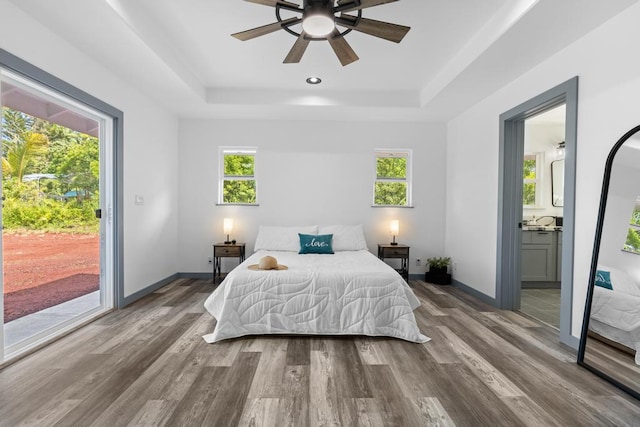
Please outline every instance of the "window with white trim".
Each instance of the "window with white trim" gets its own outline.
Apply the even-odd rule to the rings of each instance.
[[[376,177],[374,185],[373,206],[400,206],[407,207],[411,206],[411,150],[393,150],[379,149],[375,151],[376,171]]]
[[[633,253],[640,254],[640,198],[637,198],[635,202],[633,213],[632,213],[628,230],[625,243],[622,249],[624,251]]]
[[[523,170],[523,207],[537,207],[541,205],[542,197],[542,180],[541,171],[543,162],[541,153],[529,153],[524,155]]]
[[[219,155],[220,160],[219,169],[220,173],[219,186],[219,204],[241,204],[252,205],[257,204],[257,190],[256,165],[257,149],[245,147],[221,147]]]

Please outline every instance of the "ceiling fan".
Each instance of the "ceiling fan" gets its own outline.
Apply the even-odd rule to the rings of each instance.
[[[249,2],[274,7],[276,16],[277,22],[231,35],[236,38],[245,41],[283,29],[298,38],[283,62],[288,63],[300,63],[310,41],[328,41],[343,66],[347,65],[359,59],[355,52],[343,37],[353,30],[398,43],[403,39],[410,29],[410,27],[369,19],[362,17],[362,9],[397,1],[399,0],[302,0],[302,5],[283,0],[244,0]],[[301,15],[283,19],[281,11],[287,11]],[[291,28],[301,23],[301,31],[296,31]],[[356,15],[347,13],[355,11]]]

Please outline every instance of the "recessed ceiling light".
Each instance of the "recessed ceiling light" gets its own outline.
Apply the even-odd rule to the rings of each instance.
[[[309,84],[316,85],[321,83],[323,81],[318,77],[310,77],[306,79],[306,82]]]

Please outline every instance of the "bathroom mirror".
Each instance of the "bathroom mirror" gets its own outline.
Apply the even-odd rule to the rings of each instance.
[[[564,207],[564,159],[551,162],[552,190],[552,205],[555,207]]]
[[[613,147],[606,162],[588,286],[583,325],[577,362],[640,400],[640,252],[634,249],[640,249],[640,206],[638,202],[640,195],[640,125],[625,134]]]

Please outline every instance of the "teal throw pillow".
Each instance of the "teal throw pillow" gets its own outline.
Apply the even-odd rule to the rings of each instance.
[[[604,288],[611,290],[613,290],[613,289],[610,277],[610,272],[601,270],[597,270],[596,275],[595,281],[595,285]]]
[[[299,254],[334,254],[332,247],[333,234],[317,235],[299,234],[300,242],[300,249]]]

